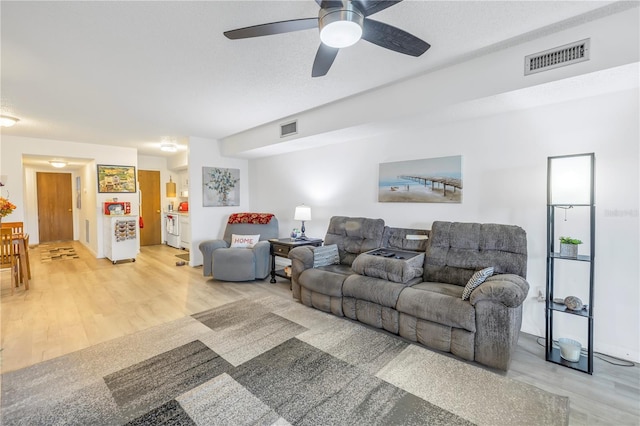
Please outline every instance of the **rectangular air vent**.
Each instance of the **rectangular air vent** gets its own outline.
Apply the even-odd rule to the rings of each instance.
[[[297,120],[281,125],[280,126],[280,138],[285,137],[291,135],[297,134]]]
[[[525,56],[525,75],[527,75],[572,64],[589,60],[590,44],[590,38],[579,41],[537,53]]]

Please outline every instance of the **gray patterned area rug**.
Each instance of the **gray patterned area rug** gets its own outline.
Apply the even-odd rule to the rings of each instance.
[[[289,425],[380,425],[568,424],[568,399],[413,344],[383,332],[309,308],[291,300],[271,296],[260,299],[239,301],[2,375],[1,419],[3,425],[93,424],[98,425]]]

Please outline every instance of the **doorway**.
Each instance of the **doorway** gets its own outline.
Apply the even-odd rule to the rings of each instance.
[[[143,219],[144,226],[140,231],[140,245],[143,246],[162,244],[161,227],[161,198],[160,171],[138,170],[138,177],[139,187],[141,194],[141,209],[140,214]]]
[[[68,241],[73,240],[73,228],[72,173],[60,173],[36,172],[38,215],[39,241],[41,243],[55,241]]]

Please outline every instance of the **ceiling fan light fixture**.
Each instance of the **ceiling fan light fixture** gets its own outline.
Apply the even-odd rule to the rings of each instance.
[[[359,41],[362,36],[363,28],[364,16],[354,9],[350,2],[345,8],[337,8],[325,10],[321,9],[319,20],[320,36],[322,43],[330,47],[339,48],[349,47]]]

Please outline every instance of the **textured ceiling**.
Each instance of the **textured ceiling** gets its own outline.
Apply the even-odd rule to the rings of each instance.
[[[317,16],[318,6],[313,0],[287,1],[254,1],[30,2],[0,2],[1,24],[1,113],[20,117],[21,123],[1,133],[21,136],[136,147],[141,154],[160,155],[158,145],[163,138],[173,138],[184,144],[189,135],[217,139],[346,97],[438,68],[508,44],[509,40],[535,37],[540,29],[552,25],[559,29],[573,18],[606,6],[614,2],[554,1],[404,1],[375,15],[375,19],[401,28],[429,42],[433,47],[419,58],[401,55],[362,41],[340,52],[327,77],[311,78],[311,68],[319,42],[318,32],[313,30],[235,41],[228,40],[221,34],[226,30],[268,22]]]

